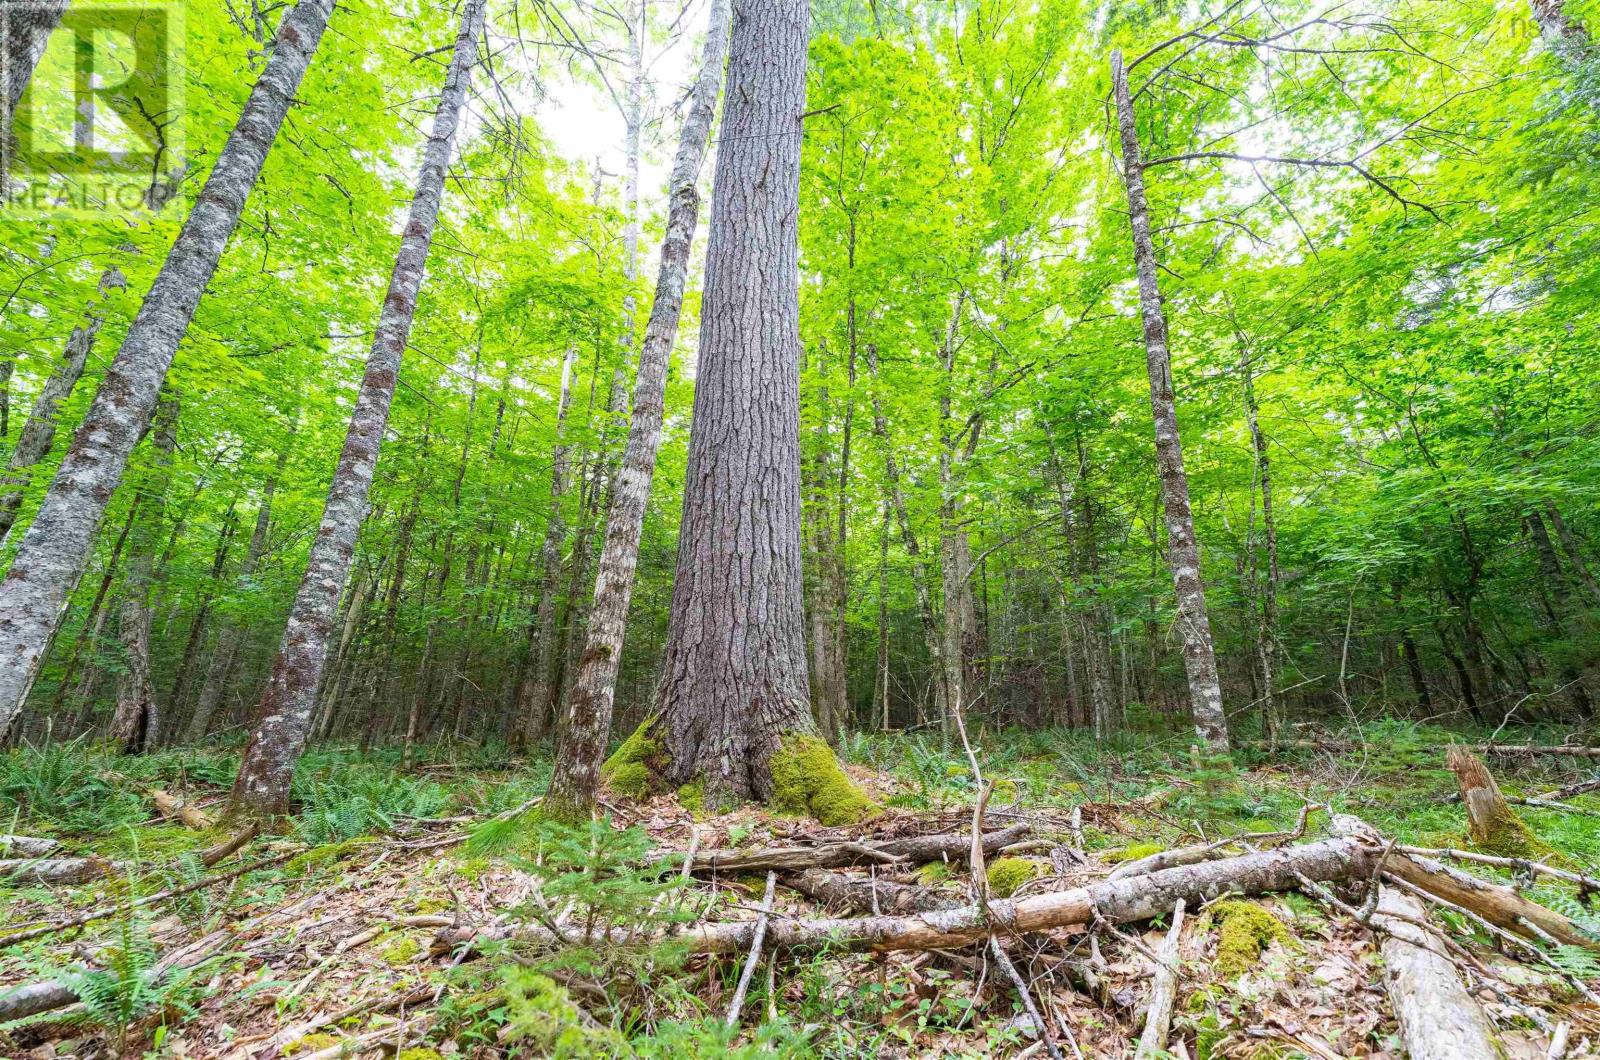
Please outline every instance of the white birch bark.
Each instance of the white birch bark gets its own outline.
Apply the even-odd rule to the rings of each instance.
[[[1139,289],[1156,443],[1157,470],[1161,483],[1168,542],[1167,557],[1174,584],[1194,724],[1198,738],[1214,753],[1229,750],[1228,729],[1201,577],[1200,554],[1193,519],[1176,412],[1168,336],[1143,177],[1143,165],[1131,97],[1120,51],[1112,53],[1112,73]]]
[[[352,563],[357,535],[367,512],[368,497],[442,201],[445,182],[470,81],[485,0],[467,1],[415,188],[415,192],[341,456],[335,470],[325,509],[257,715],[256,727],[244,754],[233,792],[233,807],[255,813],[274,813],[286,808],[294,767],[307,741],[338,602]]]
[[[105,377],[0,588],[0,734],[4,734],[20,710],[72,590],[91,553],[95,534],[134,448],[150,423],[164,379],[201,297],[216,268],[331,15],[334,0],[300,0],[281,23],[271,57]]]
[[[712,0],[700,65],[671,173],[669,209],[653,305],[642,343],[632,405],[630,429],[610,503],[591,607],[586,641],[568,702],[544,812],[568,819],[586,819],[593,809],[601,761],[610,733],[615,690],[648,498],[661,440],[666,379],[686,287],[691,246],[699,212],[698,176],[705,158],[723,72],[729,29],[728,0]]]

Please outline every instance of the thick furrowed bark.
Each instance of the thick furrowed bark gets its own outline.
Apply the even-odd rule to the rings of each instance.
[[[1389,996],[1410,1060],[1494,1060],[1498,1055],[1485,1013],[1469,993],[1440,942],[1423,925],[1428,915],[1420,902],[1394,887],[1383,887],[1372,926],[1385,933],[1381,946]]]
[[[672,607],[656,723],[670,784],[702,779],[709,795],[764,799],[772,794],[771,759],[787,734],[816,734],[810,710],[803,603],[799,466],[798,197],[808,15],[805,0],[743,0],[731,33],[727,99],[719,146],[708,240],[699,362]]]
[[[1120,52],[1115,52],[1111,63],[1138,280],[1156,443],[1156,452],[1168,538],[1168,560],[1174,583],[1193,718],[1198,736],[1212,752],[1227,752],[1229,737],[1202,580],[1199,547],[1195,531],[1176,412],[1167,326],[1159,284],[1158,263],[1152,237],[1135,116]]]
[[[330,16],[334,0],[301,0],[283,20],[269,61],[105,377],[0,588],[0,736],[10,727],[29,691],[74,586],[88,560],[96,532],[138,440],[148,427],[172,359],[224,250]]]
[[[696,183],[705,157],[723,71],[728,32],[728,1],[712,0],[702,58],[673,166],[666,234],[663,241],[655,297],[640,352],[629,432],[607,516],[605,539],[598,565],[585,645],[570,694],[551,781],[544,805],[546,813],[567,819],[586,818],[592,811],[599,781],[599,769],[610,732],[615,691],[644,520],[661,438],[666,376],[681,313],[691,245],[700,208]]]
[[[307,741],[338,602],[352,563],[357,535],[367,511],[368,496],[437,220],[462,108],[467,94],[484,0],[468,0],[423,158],[410,211],[343,448],[315,540],[258,713],[258,721],[244,755],[233,791],[234,807],[258,813],[277,813],[286,808],[294,768]]]

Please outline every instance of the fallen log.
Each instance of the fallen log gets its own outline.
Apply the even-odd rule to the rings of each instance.
[[[21,985],[0,995],[0,1023],[35,1015],[63,1008],[76,1002],[78,998],[75,990],[57,981],[47,981]],[[174,970],[192,968],[209,959],[233,937],[230,930],[219,930],[163,957],[151,971],[152,982],[158,982]]]
[[[1383,865],[1386,873],[1446,902],[1467,909],[1495,926],[1531,940],[1547,936],[1563,944],[1600,950],[1600,942],[1586,934],[1564,915],[1528,899],[1509,887],[1495,884],[1426,857],[1393,851]],[[1377,833],[1357,817],[1335,814],[1330,829],[1337,836],[1376,841]]]
[[[0,834],[0,857],[11,858],[34,858],[47,856],[59,848],[60,842],[54,839]]]
[[[214,824],[212,818],[192,804],[182,800],[160,788],[153,788],[148,791],[161,817],[171,819],[175,818],[188,827],[198,830],[209,830]]]
[[[1561,756],[1600,758],[1600,747],[1583,745],[1487,744],[1437,744],[1419,746],[1408,750],[1435,752],[1446,752],[1452,747],[1465,747],[1479,754],[1514,757]],[[1292,749],[1343,753],[1362,750],[1363,744],[1357,740],[1331,739],[1279,740],[1277,746],[1279,750]],[[1260,750],[1269,746],[1261,742],[1251,742],[1243,745]]]
[[[821,869],[810,869],[787,875],[782,878],[785,885],[813,899],[833,907],[860,914],[907,914],[953,908],[963,904],[960,898],[934,888],[900,883],[857,875],[844,874]]]
[[[795,872],[817,868],[834,868],[875,862],[917,864],[945,859],[958,860],[965,864],[970,852],[971,836],[965,833],[948,833],[874,843],[858,842],[839,842],[808,846],[708,850],[697,853],[693,860],[691,873],[721,872],[725,873],[763,871]],[[1031,831],[1031,824],[1021,823],[983,835],[984,853],[991,853],[1026,837]]]
[[[1166,1047],[1176,997],[1180,939],[1184,921],[1185,903],[1180,899],[1174,906],[1170,928],[1157,957],[1145,1026],[1137,1047],[1136,1060],[1153,1060],[1158,1056],[1166,1055]]]
[[[77,883],[107,875],[117,867],[113,863],[97,857],[76,858],[46,858],[0,859],[0,878],[11,883]]]
[[[1192,905],[1230,893],[1250,895],[1298,888],[1302,877],[1321,883],[1369,877],[1376,863],[1379,848],[1364,835],[1351,835],[1171,869],[1133,878],[1026,897],[914,914],[804,920],[779,919],[767,925],[766,936],[773,948],[803,951],[853,949],[888,950],[958,948],[993,934],[1011,935],[1103,920],[1112,924],[1146,920],[1170,909],[1180,899]],[[756,921],[696,925],[673,933],[692,952],[712,954],[744,953],[752,946]],[[547,947],[586,941],[557,935],[542,925],[526,924],[512,927],[502,925],[482,932],[447,927],[434,939],[434,952],[508,936],[529,945]],[[602,938],[620,944],[659,941],[661,937],[616,928]]]
[[[1398,1021],[1408,1056],[1413,1060],[1496,1060],[1498,1055],[1487,1018],[1476,1000],[1470,995],[1439,940],[1425,926],[1427,913],[1419,901],[1394,887],[1382,887],[1372,925],[1384,935],[1381,948],[1389,997]]]

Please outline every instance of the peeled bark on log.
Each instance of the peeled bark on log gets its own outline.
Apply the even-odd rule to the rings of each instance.
[[[832,868],[873,862],[918,864],[945,859],[954,859],[966,864],[972,841],[969,833],[951,833],[917,837],[872,844],[861,842],[843,842],[807,847],[782,847],[701,851],[693,859],[692,872],[697,874],[706,872],[797,871],[816,868]],[[991,853],[1025,838],[1031,831],[1031,824],[1022,823],[984,834],[983,852]]]
[[[1421,903],[1395,887],[1382,888],[1372,926],[1385,933],[1381,946],[1389,996],[1410,1060],[1495,1060],[1498,1055],[1488,1021],[1477,1001],[1470,995],[1439,940],[1422,926],[1427,914]]]
[[[1146,920],[1168,910],[1181,898],[1186,904],[1210,900],[1227,893],[1250,895],[1296,889],[1303,879],[1321,882],[1368,878],[1377,862],[1377,847],[1365,836],[1352,835],[1159,872],[1122,881],[1106,882],[1014,900],[992,900],[984,907],[973,905],[906,916],[780,920],[768,925],[768,939],[774,948],[806,951],[875,950],[958,948],[994,934],[1013,935],[1103,920],[1115,924]],[[756,921],[699,925],[674,934],[691,952],[713,954],[744,953],[753,942]],[[436,952],[475,942],[511,937],[530,945],[554,946],[567,943],[540,924],[512,928],[503,925],[480,933],[458,928],[443,929],[433,943]],[[618,929],[609,934],[609,941],[625,944],[642,942],[636,932]]]
[[[904,915],[954,908],[964,904],[958,896],[932,888],[888,881],[857,874],[843,874],[820,869],[808,869],[783,876],[784,884],[814,900],[855,913]]]
[[[11,857],[44,857],[61,847],[60,841],[54,839],[0,834],[0,856]]]
[[[1428,858],[1409,854],[1391,853],[1384,865],[1386,873],[1435,897],[1473,912],[1496,926],[1526,938],[1538,938],[1541,932],[1564,944],[1600,950],[1600,943],[1582,932],[1571,920],[1559,913],[1529,900],[1511,888],[1492,883]],[[1361,837],[1376,843],[1377,833],[1358,818],[1337,813],[1332,819],[1331,832],[1340,837]]]

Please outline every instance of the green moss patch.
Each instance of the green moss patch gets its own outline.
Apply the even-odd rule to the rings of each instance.
[[[988,890],[991,897],[1004,899],[1012,896],[1020,887],[1043,874],[1043,865],[1032,859],[1017,857],[1001,857],[989,864],[986,875]]]
[[[1214,965],[1215,973],[1223,979],[1232,980],[1248,972],[1257,962],[1263,949],[1274,941],[1287,943],[1291,938],[1288,929],[1278,918],[1261,906],[1246,900],[1228,899],[1211,906],[1210,912],[1219,929],[1219,940]]]
[[[651,731],[657,719],[653,716],[644,721],[602,765],[601,780],[616,794],[630,798],[643,798],[650,793],[653,775],[665,764],[664,750]]]
[[[283,1051],[286,1056],[302,1053],[312,1053],[338,1045],[343,1040],[340,1036],[329,1033],[312,1033],[295,1040],[284,1047]]]
[[[316,869],[328,866],[344,860],[365,846],[377,841],[375,837],[361,837],[359,838],[318,846],[297,855],[285,864],[285,872],[291,875],[304,875]]]
[[[423,948],[417,940],[408,936],[400,936],[380,951],[380,957],[386,963],[392,966],[400,966],[411,962]]]
[[[514,968],[507,971],[504,989],[508,1018],[505,1030],[506,1039],[520,1043],[515,1054],[566,1058],[628,1055],[628,1044],[616,1032],[588,1022],[565,988],[547,976],[525,968]]]
[[[916,873],[916,879],[919,884],[925,886],[938,886],[948,881],[951,877],[951,869],[949,863],[942,861],[934,861],[921,866]]]
[[[1114,864],[1135,861],[1160,853],[1165,849],[1162,845],[1153,843],[1141,843],[1102,852],[1100,857],[1107,862]]]
[[[677,796],[680,803],[684,808],[694,814],[699,815],[704,813],[706,809],[705,787],[703,780],[698,779],[680,787],[677,792]]]
[[[835,826],[857,823],[875,814],[878,808],[845,773],[831,747],[820,738],[806,735],[792,735],[784,738],[780,747],[772,756],[770,764],[773,782],[772,805],[778,812],[811,816],[824,825]]]

